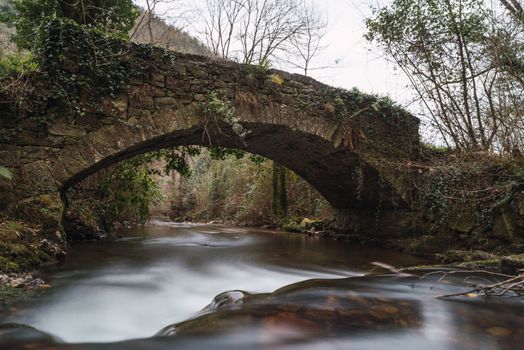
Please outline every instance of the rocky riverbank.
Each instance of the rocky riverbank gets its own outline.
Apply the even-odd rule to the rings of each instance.
[[[46,282],[29,271],[34,271],[46,265],[54,264],[66,257],[65,248],[59,236],[46,234],[40,226],[12,220],[0,219],[0,311],[24,300],[30,300],[36,296],[43,290],[49,286]]]
[[[40,294],[44,290],[50,287],[45,281],[31,273],[9,273],[7,274],[0,275],[0,312],[11,307],[17,303],[32,300]]]
[[[42,230],[41,226],[31,224],[19,221],[0,219],[0,272],[5,274],[26,272],[34,270],[46,265],[53,264],[65,258],[66,253],[64,244],[60,233],[51,234]]]
[[[34,278],[32,274],[28,273],[10,273],[8,274],[0,275],[0,287],[23,288],[32,288],[37,287],[44,288],[48,287],[44,280],[38,278]]]
[[[333,223],[304,218],[300,223],[292,223],[281,226],[284,231],[304,234],[312,238],[349,241],[365,246],[376,246],[400,251],[404,253],[433,258],[443,265],[469,269],[495,271],[507,274],[516,275],[524,271],[524,239],[515,239],[510,242],[498,239],[467,239],[458,235],[450,236],[446,235],[438,236],[423,235],[418,237],[386,239],[347,233],[339,231]]]

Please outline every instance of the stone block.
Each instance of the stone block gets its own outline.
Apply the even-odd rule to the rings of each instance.
[[[134,97],[136,96],[130,96],[129,101],[129,105],[131,108],[144,109],[153,109],[154,107],[154,101],[153,97],[149,96],[140,96]]]
[[[178,80],[174,81],[171,81],[169,86],[168,87],[169,90],[176,92],[190,90],[191,82],[193,81],[189,80]]]
[[[149,93],[151,97],[163,97],[167,95],[167,93],[165,89],[161,88],[152,87]]]
[[[193,76],[199,79],[207,79],[209,78],[209,74],[204,70],[203,70],[200,69],[193,72]]]
[[[205,101],[206,99],[205,95],[201,94],[194,94],[194,97],[193,97],[195,101]]]
[[[231,74],[221,74],[218,79],[220,81],[227,83],[231,82],[235,80],[235,77]]]
[[[103,114],[109,116],[119,116],[125,114],[127,111],[128,102],[127,100],[127,96],[122,94],[114,98],[106,98],[102,99],[101,103],[101,109]]]
[[[48,129],[50,134],[56,136],[63,136],[76,138],[80,138],[86,135],[85,129],[72,124],[68,121],[62,120],[55,123],[49,126]]]
[[[137,117],[141,118],[143,117],[147,117],[151,115],[151,111],[142,109],[130,108],[128,112],[128,116],[131,117]]]
[[[195,92],[201,91],[203,88],[204,87],[200,84],[191,84],[190,89],[190,91]]]
[[[214,84],[214,85],[216,88],[225,89],[228,87],[227,83],[223,81],[216,81]]]
[[[157,87],[165,87],[165,76],[162,74],[156,73],[152,73],[151,76],[151,84]]]
[[[173,97],[157,97],[159,98],[155,98],[155,104],[157,107],[158,108],[163,108],[176,106],[178,103],[178,99],[177,99]]]

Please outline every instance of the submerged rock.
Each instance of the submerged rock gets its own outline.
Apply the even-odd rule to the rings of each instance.
[[[34,349],[42,348],[41,349],[49,348],[43,346],[46,344],[52,344],[58,342],[59,340],[51,335],[38,330],[31,326],[23,324],[13,323],[7,323],[3,324],[0,324],[0,348],[5,349],[20,349],[23,343],[26,346],[28,341],[34,342],[38,342],[38,347],[34,347]]]

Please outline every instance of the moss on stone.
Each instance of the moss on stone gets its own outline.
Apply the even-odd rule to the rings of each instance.
[[[304,229],[308,230],[316,226],[321,224],[323,222],[320,220],[314,219],[304,218],[301,223],[300,226]]]
[[[501,259],[500,266],[501,270],[506,273],[514,274],[521,273],[524,269],[524,254],[516,254],[518,255],[514,255],[506,256]]]
[[[0,310],[6,309],[19,303],[25,302],[29,302],[35,299],[35,297],[43,293],[45,289],[37,288],[27,289],[29,288],[15,288],[8,286],[0,286]]]
[[[282,229],[288,232],[298,233],[302,233],[304,230],[304,229],[301,225],[295,224],[287,224],[282,226]]]
[[[457,265],[457,266],[471,269],[480,270],[498,270],[500,265],[501,259],[497,258],[492,258],[494,259],[480,260],[476,260],[464,262]]]
[[[23,200],[14,205],[11,210],[11,216],[21,221],[41,226],[42,232],[46,234],[48,238],[52,238],[57,231],[61,230],[61,224],[63,205],[60,197],[58,193],[38,196]]]
[[[45,251],[46,247],[40,243],[45,238],[39,226],[11,220],[0,222],[0,271],[5,272],[14,272],[29,271],[49,263],[55,262],[57,257]]]
[[[441,259],[444,263],[462,262],[485,261],[496,260],[496,255],[491,254],[484,251],[472,250],[449,250],[441,254],[437,254],[437,257]]]

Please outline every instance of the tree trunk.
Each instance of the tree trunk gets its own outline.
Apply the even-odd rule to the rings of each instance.
[[[272,178],[272,212],[275,219],[279,221],[285,219],[287,216],[288,208],[288,204],[286,186],[286,168],[280,165],[273,161]]]

